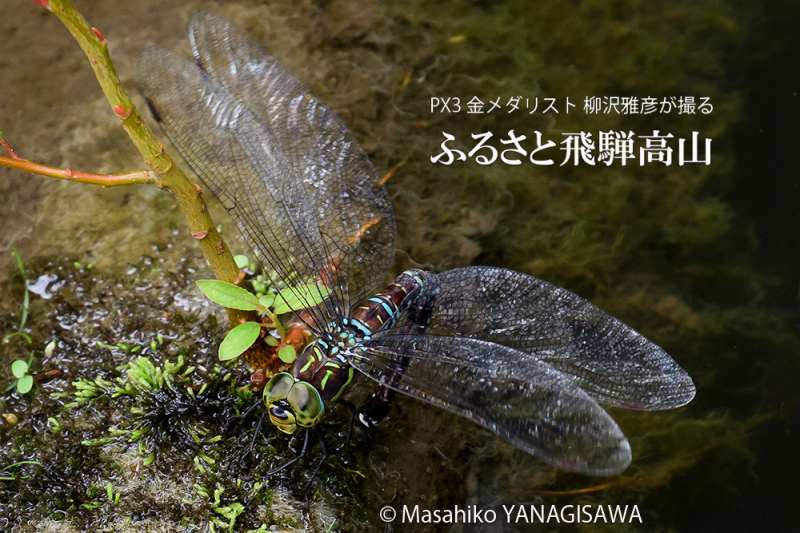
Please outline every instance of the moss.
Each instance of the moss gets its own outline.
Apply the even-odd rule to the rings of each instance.
[[[261,526],[299,524],[305,515],[295,516],[286,509],[307,507],[295,498],[305,496],[306,477],[282,475],[281,505],[277,507],[265,473],[292,453],[289,443],[259,424],[260,410],[246,410],[259,400],[248,388],[245,369],[216,365],[215,344],[220,333],[216,316],[208,313],[209,307],[201,299],[180,294],[189,283],[190,268],[167,272],[159,267],[163,260],[148,258],[130,268],[138,276],[119,279],[105,278],[68,260],[29,267],[29,277],[45,271],[62,287],[44,307],[33,305],[30,332],[36,346],[44,339],[57,338],[57,347],[50,356],[38,356],[35,368],[62,370],[63,376],[38,387],[29,396],[0,398],[0,412],[14,413],[19,422],[0,433],[0,466],[30,460],[9,470],[0,483],[0,513],[14,524],[38,523],[38,527],[110,528],[118,532],[154,528],[197,530],[203,523],[212,524],[218,531],[256,529]],[[355,477],[334,466],[322,468],[323,479],[332,486],[347,487]],[[327,516],[325,499],[312,499],[311,515]],[[0,349],[13,352],[20,344],[7,344]],[[4,315],[3,323],[15,323],[14,316]],[[299,464],[309,466],[319,460],[312,454],[308,462]],[[258,426],[263,436],[255,435]]]

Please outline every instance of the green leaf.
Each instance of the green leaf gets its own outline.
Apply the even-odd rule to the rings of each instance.
[[[235,255],[234,258],[237,268],[242,269],[247,268],[249,265],[249,258],[245,255]]]
[[[260,275],[251,279],[250,282],[253,288],[254,292],[258,294],[261,293],[265,293],[267,290],[267,284],[265,283],[263,275]]]
[[[14,255],[16,265],[18,270],[20,274],[23,279],[27,279],[24,262],[21,255],[15,249],[12,253],[13,257]]]
[[[16,384],[17,392],[21,394],[26,394],[32,389],[33,385],[33,377],[30,375],[25,375],[18,379]]]
[[[219,280],[198,280],[196,283],[198,287],[208,299],[217,304],[227,308],[248,311],[257,310],[259,306],[257,297],[248,291],[234,284]]]
[[[61,431],[61,427],[59,422],[56,418],[52,417],[48,417],[47,420],[47,425],[50,430],[54,433],[57,433]]]
[[[291,311],[296,311],[315,306],[324,301],[330,293],[330,290],[325,286],[319,283],[309,283],[301,285],[287,288],[280,291],[276,297],[273,309],[275,313],[279,315],[287,313]]]
[[[11,368],[12,373],[15,378],[20,379],[24,377],[27,373],[29,366],[27,362],[23,360],[18,359],[12,363]]]
[[[238,357],[248,349],[259,337],[261,327],[259,323],[255,322],[246,322],[237,326],[230,331],[223,340],[219,348],[219,359],[224,361],[234,359]]]
[[[275,301],[276,295],[272,293],[258,297],[258,301],[263,307],[268,308],[273,305]]]
[[[285,345],[279,349],[278,354],[278,358],[285,363],[290,364],[296,360],[297,356],[295,349],[292,345]]]
[[[265,342],[268,346],[273,347],[277,346],[279,344],[278,340],[274,337],[270,335],[269,335],[265,337]]]

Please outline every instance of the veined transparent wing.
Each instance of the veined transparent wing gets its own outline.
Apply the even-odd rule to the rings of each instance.
[[[192,169],[207,185],[231,214],[246,239],[266,268],[275,271],[287,285],[292,286],[319,278],[327,267],[329,246],[317,223],[316,211],[272,132],[223,87],[211,80],[192,62],[174,53],[156,49],[148,49],[141,64],[142,80],[151,109],[174,145]],[[316,320],[325,321],[341,314],[341,294],[312,311]],[[285,176],[274,185],[269,176],[276,175]]]
[[[521,449],[559,468],[594,475],[614,475],[625,469],[631,461],[631,452],[627,439],[609,415],[569,377],[548,365],[508,347],[470,338],[403,335],[383,335],[372,340],[350,357],[351,365],[372,379],[399,392],[459,415],[484,427]]]
[[[435,275],[439,288],[427,333],[435,335],[459,335],[482,339],[514,348],[524,353],[527,359],[540,360],[575,378],[577,384],[600,402],[627,408],[647,410],[671,409],[686,404],[694,397],[695,387],[689,375],[661,348],[632,329],[575,294],[529,275],[505,269],[486,267],[468,267],[451,270]]]
[[[257,43],[247,38],[227,20],[211,13],[199,13],[193,17],[189,33],[195,60],[206,73],[249,109],[270,131],[294,171],[264,176],[265,184],[279,188],[285,180],[300,179],[311,204],[316,210],[317,222],[321,231],[336,248],[331,252],[341,256],[340,272],[347,278],[352,303],[383,285],[393,265],[395,226],[391,203],[385,190],[378,183],[378,176],[371,162],[350,134],[344,123],[328,108],[308,92],[306,88]]]

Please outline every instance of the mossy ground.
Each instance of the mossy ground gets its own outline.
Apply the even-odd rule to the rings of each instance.
[[[633,444],[634,466],[600,491],[579,496],[548,496],[542,491],[567,491],[601,484],[596,480],[555,472],[464,422],[409,401],[398,401],[389,424],[369,438],[358,434],[355,451],[323,471],[320,493],[342,529],[382,528],[375,515],[382,504],[396,502],[441,507],[465,502],[640,503],[647,529],[747,529],[749,518],[729,513],[746,501],[763,508],[788,499],[778,483],[798,430],[794,383],[800,350],[796,329],[796,287],[760,255],[759,242],[784,226],[756,226],[745,214],[748,199],[734,194],[757,178],[742,172],[738,161],[749,156],[735,143],[749,94],[736,76],[744,53],[758,57],[760,8],[749,2],[526,1],[278,2],[179,3],[79,3],[90,20],[105,31],[126,82],[135,85],[134,59],[145,40],[169,47],[184,39],[184,23],[196,8],[218,8],[261,40],[344,118],[382,172],[402,162],[389,184],[399,219],[399,269],[412,264],[441,269],[472,263],[500,265],[534,274],[584,295],[665,347],[695,378],[699,396],[688,408],[664,414],[613,412]],[[14,204],[0,210],[3,246],[18,245],[36,273],[54,272],[67,282],[52,300],[34,299],[31,323],[40,348],[53,337],[60,341],[54,361],[68,376],[37,389],[30,400],[7,395],[2,406],[19,414],[21,423],[3,430],[3,461],[42,456],[57,467],[47,479],[47,469],[24,468],[44,497],[25,492],[25,484],[3,485],[3,503],[13,516],[61,521],[52,511],[65,501],[95,501],[87,492],[111,479],[121,503],[74,511],[75,527],[117,527],[128,516],[168,530],[188,514],[198,528],[215,513],[207,502],[181,503],[198,476],[190,456],[167,447],[153,466],[129,470],[141,457],[127,449],[82,448],[79,440],[96,437],[127,414],[121,405],[63,413],[49,392],[67,391],[73,378],[115,377],[136,353],[96,348],[96,341],[147,346],[159,332],[170,341],[154,357],[159,364],[183,352],[191,363],[213,367],[213,347],[222,330],[199,302],[191,284],[203,268],[189,238],[170,239],[169,229],[181,225],[167,195],[144,188],[103,192],[3,173],[0,185]],[[137,159],[108,113],[80,56],[56,22],[30,8],[0,22],[11,48],[2,61],[3,97],[0,108],[4,131],[24,154],[54,163],[99,170],[135,168]],[[461,138],[486,129],[496,132],[631,130],[643,133],[656,129],[684,135],[694,128],[715,139],[711,167],[551,168],[464,165],[445,168],[430,165],[444,129]],[[547,118],[536,115],[431,115],[430,96],[490,97],[519,95],[532,97],[606,95],[709,95],[716,106],[712,116],[588,117],[577,111]],[[6,330],[15,326],[20,280],[5,277],[2,324]],[[298,495],[306,470],[300,467],[272,484],[273,503],[282,494]],[[239,446],[256,424],[253,418],[219,446]],[[93,272],[74,271],[59,255],[97,264]],[[54,435],[45,425],[48,416],[60,419],[64,431]],[[224,478],[256,481],[258,469]],[[278,441],[261,453],[289,453]],[[6,58],[30,58],[29,70]],[[241,518],[255,528],[261,513]],[[46,68],[54,83],[32,74]],[[142,264],[141,254],[152,254],[154,265]],[[797,258],[785,256],[779,262],[797,266]],[[780,515],[758,515],[779,525]],[[221,498],[245,495],[228,488]],[[18,354],[4,346],[6,361]],[[206,480],[212,501],[215,480]]]
[[[145,258],[139,265],[130,265],[126,279],[105,279],[86,266],[68,263],[33,265],[29,271],[37,280],[39,271],[48,276],[51,298],[43,301],[34,296],[29,331],[33,342],[29,345],[17,337],[1,347],[6,360],[34,351],[33,372],[58,369],[62,376],[39,385],[28,396],[9,395],[0,400],[0,413],[14,413],[15,423],[5,422],[0,437],[0,463],[6,478],[0,487],[0,515],[11,524],[41,527],[42,519],[61,529],[128,531],[147,529],[201,531],[214,522],[220,531],[235,516],[236,530],[257,529],[261,524],[299,527],[334,520],[323,499],[315,500],[316,485],[304,493],[306,468],[275,477],[279,485],[265,483],[265,472],[294,455],[288,441],[263,432],[255,434],[261,410],[246,411],[259,398],[249,390],[246,370],[222,367],[215,362],[215,339],[221,332],[215,315],[189,290],[192,269],[185,264],[163,269],[160,259]],[[321,482],[348,497],[346,463],[339,459],[323,468]],[[17,317],[3,314],[3,326],[10,332]],[[43,354],[44,343],[57,339],[52,355]],[[16,468],[3,468],[22,460],[36,461]],[[310,514],[301,513],[308,496]]]

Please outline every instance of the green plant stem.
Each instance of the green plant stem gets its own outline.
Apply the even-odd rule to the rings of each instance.
[[[23,333],[26,325],[29,311],[30,299],[30,295],[27,283],[27,278],[24,263],[21,256],[15,249],[13,253],[18,270],[23,282],[24,289],[23,300],[20,313],[20,321],[18,329],[18,333]]]
[[[120,81],[110,57],[105,37],[99,30],[90,26],[81,13],[77,11],[70,0],[39,0],[40,4],[55,15],[72,35],[87,57],[104,94],[114,113],[121,121],[124,129],[146,163],[155,173],[155,183],[173,193],[193,237],[197,240],[208,263],[217,278],[234,283],[240,280],[240,272],[227,245],[222,238],[211,218],[200,187],[194,183],[176,166],[152,131],[146,126]],[[235,323],[254,318],[252,313],[233,310],[228,310],[230,320]]]
[[[270,321],[272,326],[277,330],[283,340],[286,336],[286,329],[276,314],[272,313],[269,309],[266,309],[265,312],[266,315]]]
[[[63,180],[87,184],[99,185],[105,187],[139,184],[154,184],[158,182],[156,175],[148,170],[121,175],[114,175],[96,174],[47,166],[20,158],[0,156],[0,166],[24,171],[30,173]]]
[[[15,249],[12,253],[19,273],[22,279],[24,291],[23,294],[23,300],[20,307],[20,318],[18,327],[16,331],[5,335],[0,342],[5,344],[11,339],[17,336],[21,337],[29,344],[33,343],[31,337],[27,334],[24,331],[28,319],[30,303],[30,293],[28,287],[25,266],[21,256]]]
[[[17,475],[10,475],[10,470],[24,465],[30,464],[39,466],[43,466],[39,461],[33,460],[23,460],[0,468],[0,480],[5,481],[13,481],[17,479]]]

